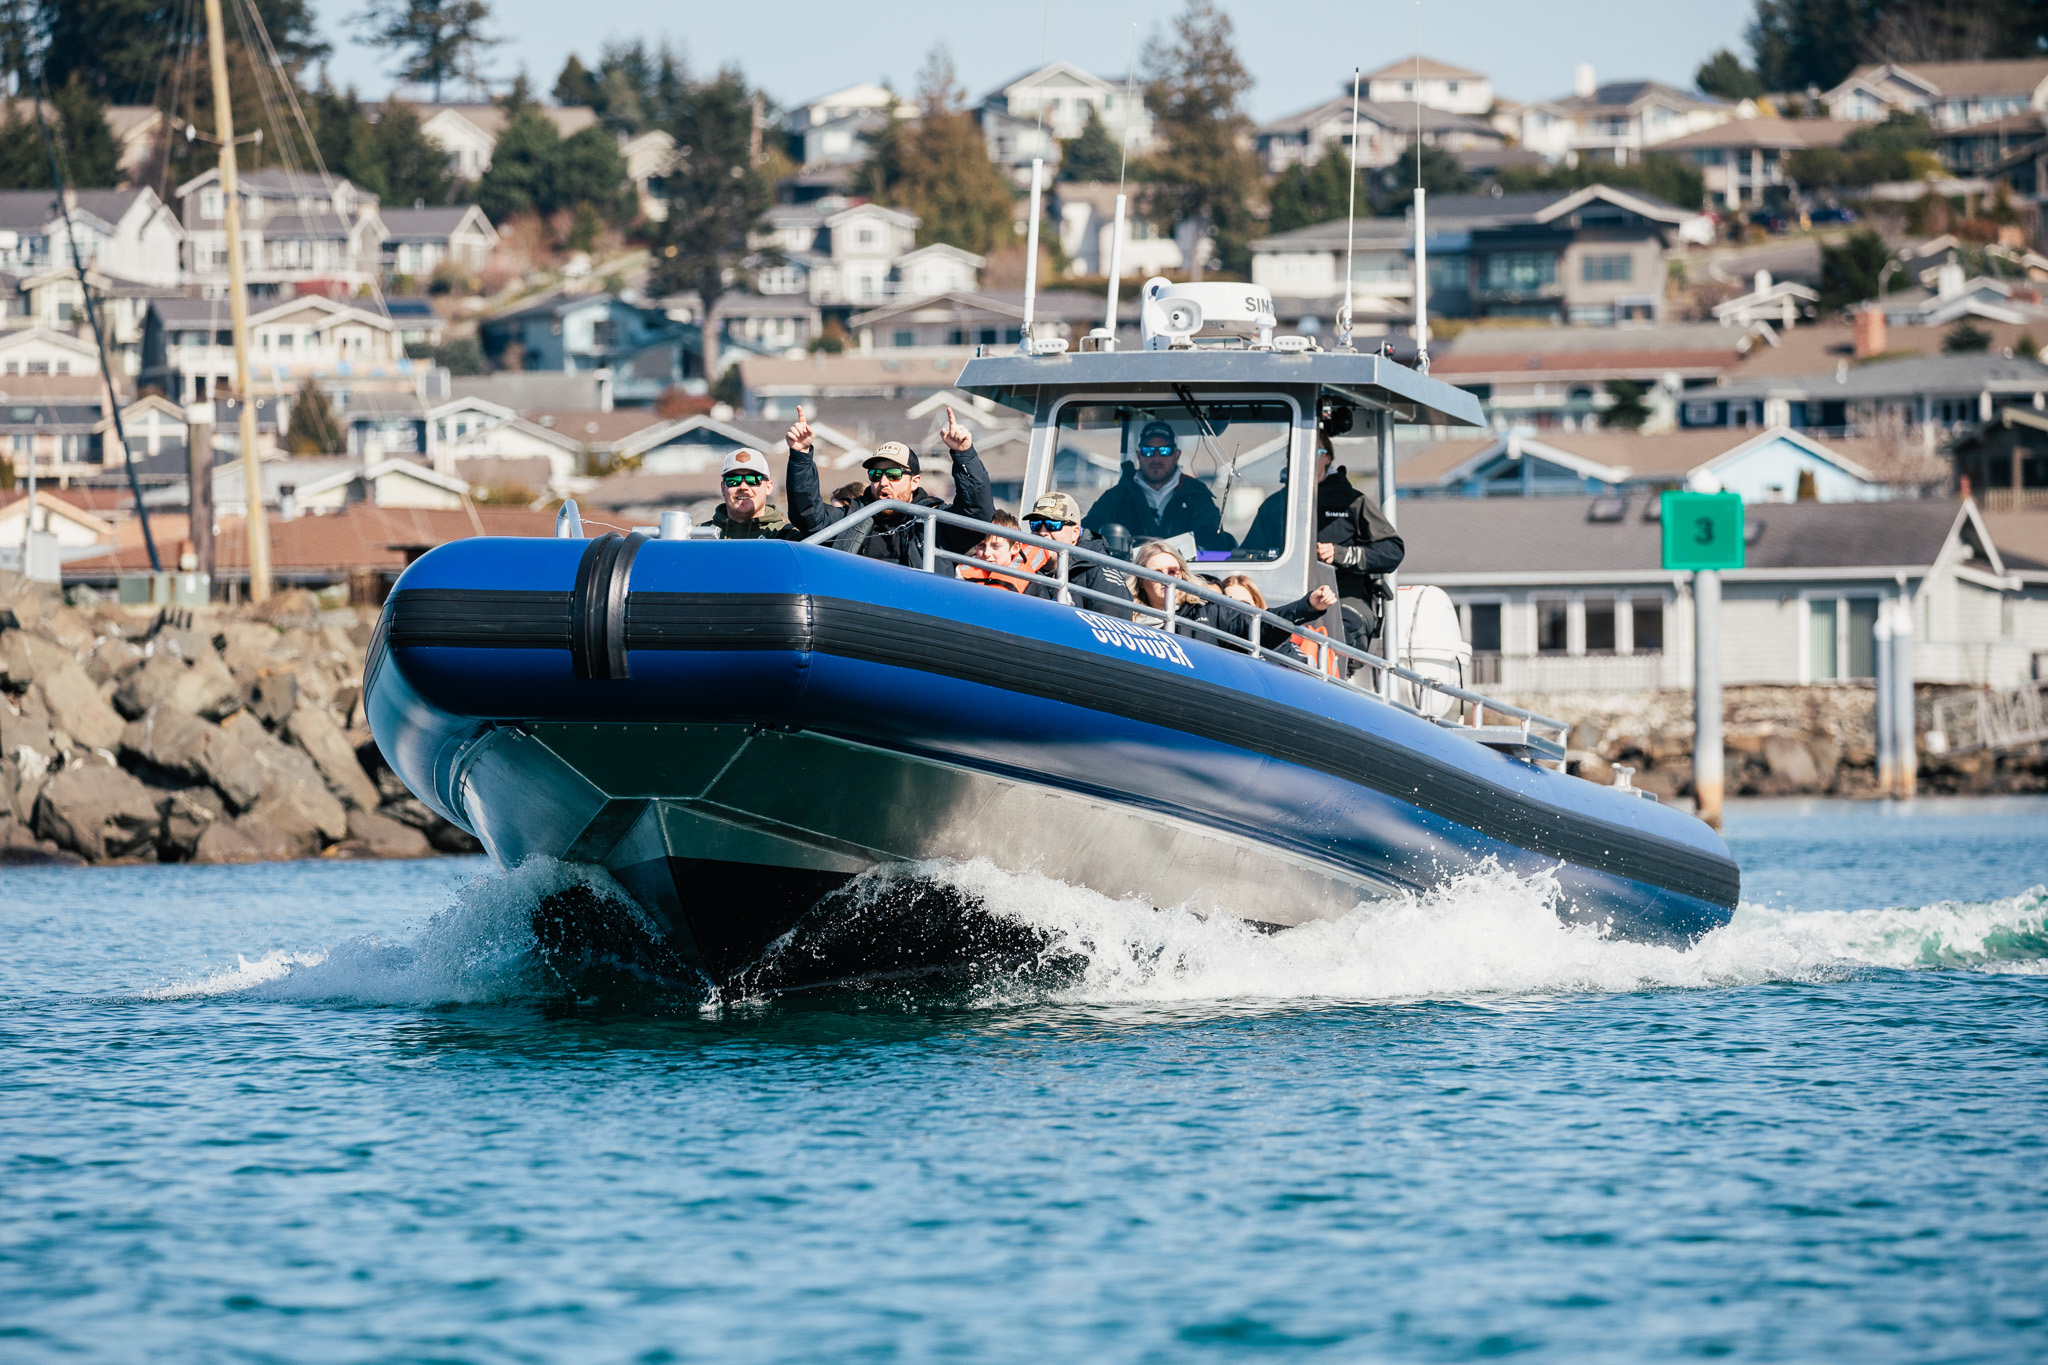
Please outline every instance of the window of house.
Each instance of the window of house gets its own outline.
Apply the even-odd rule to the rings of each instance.
[[[916,338],[914,330],[904,329],[893,332],[893,345],[897,347],[911,347],[916,345]]]
[[[857,231],[857,242],[862,246],[872,245],[875,240],[875,234],[873,230],[864,228]]]
[[[1639,654],[1662,653],[1664,638],[1664,604],[1660,598],[1637,598],[1631,602],[1632,652]]]
[[[221,191],[215,187],[202,191],[201,200],[201,215],[206,218],[217,219],[223,217],[224,203]]]
[[[1807,599],[1809,677],[1815,682],[1852,679],[1867,679],[1875,676],[1875,627],[1880,601],[1877,597],[1814,597]]]
[[[1501,603],[1471,603],[1468,608],[1469,615],[1468,634],[1471,646],[1475,652],[1496,653],[1501,652]]]
[[[1568,603],[1563,599],[1536,599],[1532,604],[1535,616],[1537,653],[1565,655],[1569,648],[1568,619]]]
[[[1589,598],[1583,603],[1585,643],[1585,652],[1589,654],[1610,654],[1616,651],[1618,642],[1616,601],[1611,598]]]
[[[1485,281],[1488,288],[1511,290],[1528,290],[1554,284],[1556,280],[1557,257],[1553,254],[1537,252],[1497,252],[1486,257]]]
[[[998,344],[1000,334],[999,329],[991,327],[977,329],[977,343],[983,345],[991,345]]]
[[[1633,256],[1626,254],[1601,254],[1582,256],[1582,280],[1587,283],[1626,282],[1633,279]]]

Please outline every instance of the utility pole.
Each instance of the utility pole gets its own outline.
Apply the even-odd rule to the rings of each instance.
[[[247,509],[245,527],[249,577],[248,592],[250,602],[263,602],[271,592],[271,557],[256,436],[256,410],[248,354],[248,324],[235,145],[220,0],[205,0],[210,66],[220,151],[219,163],[229,275],[231,323],[240,414],[239,427]]]

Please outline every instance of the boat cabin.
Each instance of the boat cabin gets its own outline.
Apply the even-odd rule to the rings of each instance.
[[[1475,428],[1484,422],[1476,397],[1380,354],[1319,350],[1312,337],[1272,337],[1270,301],[1256,285],[1173,286],[1156,279],[1144,286],[1144,350],[1088,349],[1069,353],[1062,342],[1038,341],[1030,352],[977,355],[964,368],[958,387],[1032,416],[1033,426],[1020,507],[1026,510],[1047,491],[1071,494],[1083,511],[1083,524],[1123,552],[1152,537],[1174,540],[1207,575],[1248,575],[1270,601],[1292,600],[1308,592],[1314,553],[1315,468],[1318,431],[1330,435],[1338,464],[1390,511],[1394,422]],[[1229,290],[1239,317],[1265,319],[1262,327],[1203,322],[1224,314],[1212,294]]]

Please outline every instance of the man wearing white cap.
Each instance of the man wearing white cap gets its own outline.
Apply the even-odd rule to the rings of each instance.
[[[712,525],[717,528],[721,539],[791,539],[792,528],[784,516],[771,502],[774,486],[766,455],[756,450],[741,447],[726,456],[722,472],[722,504],[713,512]]]

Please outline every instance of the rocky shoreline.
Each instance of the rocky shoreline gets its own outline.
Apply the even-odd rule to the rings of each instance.
[[[480,851],[476,841],[412,797],[379,755],[360,710],[363,663],[378,613],[370,608],[322,609],[310,593],[291,589],[254,608],[138,609],[97,602],[69,604],[55,591],[0,572],[0,863],[249,862],[313,857],[402,858]]]
[[[1725,782],[1729,796],[1823,795],[1849,797],[1877,797],[1874,687],[1849,684],[1817,687],[1737,686],[1724,689]],[[1692,696],[1687,690],[1545,694],[1502,698],[1571,724],[1567,770],[1599,783],[1612,783],[1614,764],[1634,766],[1634,783],[1668,801],[1689,802],[1692,795]],[[2048,757],[2038,750],[1999,754],[1931,754],[1923,748],[1918,756],[1918,788],[1924,794],[2016,794],[2048,791]],[[1932,702],[1939,695],[1964,689],[1923,685],[1917,691],[1918,731],[1924,736],[1932,723]]]

